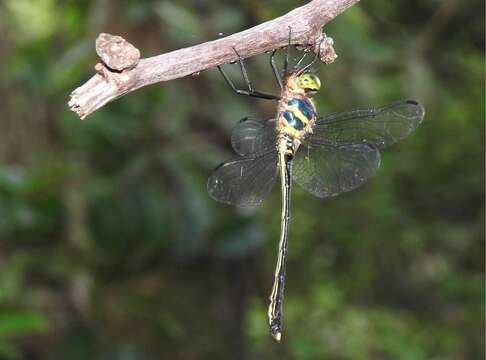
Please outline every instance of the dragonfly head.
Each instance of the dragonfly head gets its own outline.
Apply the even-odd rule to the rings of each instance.
[[[304,74],[300,74],[297,78],[297,86],[301,89],[307,94],[305,95],[312,95],[314,94],[320,89],[321,85],[320,79],[315,74],[311,73],[302,73]]]

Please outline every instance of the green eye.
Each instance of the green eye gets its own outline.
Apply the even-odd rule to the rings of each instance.
[[[321,85],[320,83],[320,79],[315,75],[310,73],[306,73],[299,76],[297,82],[298,86],[304,90],[305,91],[315,91],[319,90]]]

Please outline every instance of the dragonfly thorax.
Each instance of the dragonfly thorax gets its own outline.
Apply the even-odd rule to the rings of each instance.
[[[306,134],[310,132],[316,117],[316,109],[311,99],[301,95],[296,95],[296,96],[282,99],[279,108],[277,129],[279,133],[288,135],[294,138],[301,139]]]

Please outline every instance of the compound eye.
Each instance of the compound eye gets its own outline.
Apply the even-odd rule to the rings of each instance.
[[[321,85],[320,83],[320,79],[316,76],[311,74],[308,79],[308,86],[311,90],[315,91],[319,90]]]
[[[320,82],[319,78],[315,75],[307,73],[300,76],[298,80],[298,86],[304,90],[307,91],[315,91],[319,90],[320,86]]]

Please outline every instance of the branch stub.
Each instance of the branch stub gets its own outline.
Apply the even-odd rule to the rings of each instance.
[[[134,68],[138,64],[140,57],[140,51],[126,40],[120,36],[116,36],[102,32],[96,39],[96,52],[104,64],[110,69],[116,71],[121,71]]]

